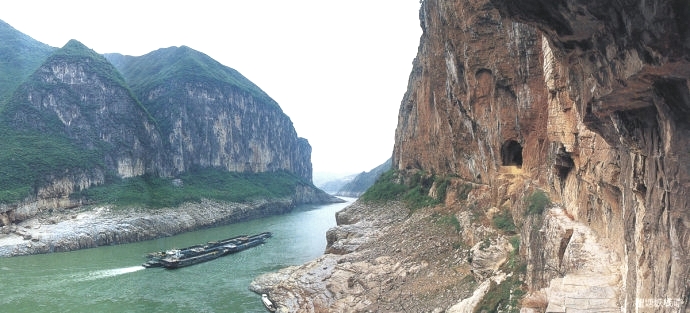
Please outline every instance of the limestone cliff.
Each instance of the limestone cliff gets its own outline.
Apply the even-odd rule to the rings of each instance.
[[[74,39],[61,48],[54,49],[39,43],[4,24],[0,24],[0,38],[20,38],[7,41],[0,54],[16,66],[5,66],[0,76],[0,130],[4,136],[0,146],[0,226],[22,221],[47,210],[69,208],[96,201],[84,190],[96,186],[118,184],[128,178],[162,178],[170,182],[182,176],[211,170],[223,173],[276,173],[275,177],[287,172],[288,180],[275,179],[276,188],[292,188],[292,204],[342,201],[324,193],[312,185],[311,147],[306,139],[298,137],[290,119],[266,93],[235,70],[221,64],[202,53],[184,46],[161,49],[139,58],[114,54],[102,56]],[[3,79],[10,74],[13,80],[6,84]]]
[[[690,102],[689,83],[690,69],[690,4],[686,1],[513,1],[426,0],[422,2],[420,17],[423,33],[406,94],[401,105],[394,152],[394,168],[405,171],[421,170],[439,175],[458,175],[462,180],[489,186],[497,208],[510,207],[517,222],[522,225],[523,255],[528,262],[527,282],[531,291],[555,285],[554,279],[569,273],[562,260],[573,241],[574,227],[564,225],[560,237],[545,237],[541,222],[524,217],[521,199],[534,187],[543,188],[574,223],[580,223],[593,232],[598,244],[608,248],[617,260],[613,282],[606,283],[616,291],[608,296],[625,311],[677,311],[688,306],[690,269],[689,190],[690,186],[688,145]],[[518,166],[521,185],[505,189],[505,166]],[[544,247],[561,245],[560,262],[556,262],[556,271],[548,271],[549,262],[560,253],[549,255]],[[559,306],[574,309],[561,301]]]
[[[106,55],[121,71],[133,91],[159,124],[165,147],[166,164],[160,170],[173,174],[187,171],[193,167],[216,167],[239,172],[260,172],[286,170],[294,173],[308,181],[312,180],[312,169],[310,160],[311,148],[307,140],[298,137],[289,117],[283,113],[278,104],[259,88],[236,71],[221,64],[204,54],[187,47],[183,46],[160,49],[140,57],[129,57],[118,55]]]
[[[111,172],[123,178],[136,176],[153,171],[156,163],[160,163],[161,140],[151,116],[133,95],[115,68],[104,58],[74,39],[55,51],[18,89],[2,114],[2,126],[26,134],[38,134],[47,138],[64,139],[82,155],[95,154],[94,158],[85,163],[77,162],[60,170],[48,170],[37,174],[40,178],[33,182],[35,195],[39,199],[62,197],[69,195],[72,191],[103,183],[105,174]],[[45,153],[64,153],[65,148],[41,146],[37,142],[27,139],[23,144],[25,148],[31,147]],[[48,151],[57,148],[64,151]],[[52,163],[45,157],[44,163]]]

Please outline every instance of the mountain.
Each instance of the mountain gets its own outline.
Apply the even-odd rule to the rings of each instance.
[[[18,86],[30,75],[36,70],[55,48],[39,42],[15,29],[8,24],[0,20],[0,47],[0,106],[7,100]]]
[[[247,171],[256,172],[287,170],[310,182],[312,171],[310,159],[311,148],[306,139],[298,137],[288,116],[283,113],[278,104],[257,86],[233,69],[226,67],[202,53],[183,46],[160,49],[139,57],[130,57],[112,54],[106,55],[118,68],[136,96],[157,121],[165,149],[166,163],[172,166],[161,171],[173,174],[184,172],[194,167],[214,167],[241,172]]]
[[[318,183],[317,186],[321,189],[331,194],[335,194],[344,186],[349,182],[353,180],[358,174],[351,174],[351,175],[336,177],[330,177]]]
[[[133,95],[116,69],[102,56],[75,40],[71,40],[63,47],[54,51],[43,63],[14,93],[0,116],[0,123],[8,135],[2,144],[8,148],[2,155],[7,175],[0,178],[0,184],[4,190],[25,190],[16,197],[26,197],[34,194],[39,197],[55,197],[67,195],[76,190],[104,183],[106,175],[112,173],[122,178],[137,176],[153,171],[158,156],[162,153],[160,137],[155,128],[153,119]],[[21,171],[24,166],[30,166],[33,170]],[[4,201],[15,201],[21,199],[12,197]],[[64,179],[70,180],[73,184],[64,184]]]
[[[335,194],[336,196],[353,197],[358,197],[364,193],[368,188],[372,186],[381,175],[385,172],[391,169],[392,161],[393,160],[389,159],[387,161],[373,169],[368,172],[363,172],[357,175],[338,189],[338,190]]]
[[[262,197],[290,197],[294,203],[329,201],[334,200],[312,185],[311,147],[306,139],[298,137],[290,119],[266,93],[235,70],[221,64],[204,54],[184,46],[161,49],[139,57],[116,54],[100,55],[76,40],[71,40],[60,48],[48,47],[0,22],[0,37],[8,38],[0,49],[0,55],[10,62],[0,62],[1,76],[15,79],[0,81],[0,91],[6,99],[0,113],[0,132],[4,133],[0,146],[0,212],[4,221],[17,222],[46,210],[78,206],[84,203],[114,203],[149,206],[173,206],[207,197],[221,200],[242,201]],[[187,188],[170,189],[184,184]]]

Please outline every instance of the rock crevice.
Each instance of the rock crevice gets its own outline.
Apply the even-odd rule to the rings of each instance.
[[[690,6],[686,1],[662,0],[643,1],[459,0],[422,0],[419,19],[423,32],[405,95],[400,106],[393,155],[393,168],[403,175],[425,173],[452,178],[446,194],[445,209],[456,211],[456,217],[474,216],[472,224],[459,221],[466,244],[473,246],[479,241],[496,244],[496,235],[510,230],[508,223],[495,224],[496,214],[509,211],[519,233],[521,259],[527,263],[524,277],[520,277],[535,308],[568,311],[676,312],[690,309],[690,226],[690,165],[688,115],[690,108]],[[531,196],[538,190],[555,205],[549,210],[536,209]],[[362,249],[338,245],[336,240],[332,252],[355,254]],[[454,199],[464,185],[474,186],[466,201]],[[343,237],[342,229],[330,232],[330,241]],[[407,299],[411,307],[424,301],[413,297]],[[401,235],[393,242],[409,242],[410,238]],[[419,218],[414,212],[401,226]],[[447,307],[424,307],[430,311]],[[382,247],[379,256],[389,252]],[[469,293],[457,299],[469,299]]]
[[[612,250],[620,261],[621,284],[615,291],[622,297],[618,303],[627,312],[635,311],[638,299],[680,299],[687,304],[689,266],[687,238],[689,165],[687,116],[689,106],[690,50],[687,19],[690,7],[677,1],[592,2],[575,0],[562,2],[533,0],[519,1],[478,1],[423,1],[420,17],[424,31],[407,92],[400,110],[393,164],[400,170],[423,170],[428,172],[457,175],[466,180],[488,184],[495,187],[500,166],[511,164],[506,143],[512,140],[522,145],[522,173],[535,185],[547,190],[552,200],[559,202],[574,220],[588,226],[602,244]],[[527,276],[528,285],[550,284],[537,278],[540,274],[533,272]],[[451,64],[462,68],[464,76],[447,69]],[[554,246],[558,248],[564,237],[558,237]],[[670,312],[677,308],[656,307]]]

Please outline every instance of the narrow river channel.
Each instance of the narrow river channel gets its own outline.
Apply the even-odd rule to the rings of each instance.
[[[151,241],[70,252],[8,258],[0,258],[0,312],[266,312],[261,303],[260,296],[249,291],[248,286],[254,277],[288,266],[301,264],[322,255],[326,245],[325,232],[335,225],[335,213],[352,203],[353,199],[346,198],[348,203],[302,206],[287,214],[183,234]],[[145,261],[145,254],[149,252],[189,246],[243,234],[259,233],[269,231],[274,234],[264,245],[194,266],[173,270],[159,268],[145,269],[139,265]]]

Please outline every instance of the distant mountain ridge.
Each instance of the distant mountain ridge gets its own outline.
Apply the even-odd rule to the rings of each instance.
[[[327,192],[334,195],[344,186],[355,178],[358,174],[353,174],[341,176],[345,174],[330,174],[325,178],[320,177],[319,182],[314,182],[318,187]]]
[[[382,164],[373,169],[368,172],[363,172],[359,174],[340,188],[335,194],[336,196],[353,197],[358,197],[360,196],[375,183],[378,178],[385,172],[391,169],[392,165],[392,159],[389,159]]]
[[[25,205],[32,205],[36,210],[74,206],[84,199],[69,198],[77,192],[95,186],[107,185],[124,179],[141,176],[171,178],[207,169],[231,173],[288,173],[301,185],[297,202],[308,200],[310,194],[324,193],[312,186],[311,147],[306,139],[298,137],[290,119],[266,93],[235,70],[223,65],[204,54],[185,46],[160,49],[139,57],[116,54],[100,55],[76,40],[71,40],[61,48],[53,48],[31,39],[0,20],[0,39],[4,40],[0,53],[0,129],[4,135],[0,148],[0,214],[8,214]]]
[[[368,172],[364,171],[358,174],[353,174],[325,180],[317,184],[318,187],[327,192],[333,195],[338,196],[357,198],[363,194],[368,188],[372,186],[383,173],[391,169],[393,160],[389,159],[383,163]]]

